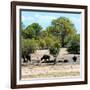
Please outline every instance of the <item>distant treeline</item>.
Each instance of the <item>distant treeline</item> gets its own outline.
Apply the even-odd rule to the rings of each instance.
[[[42,27],[43,26],[41,26],[37,23],[36,22],[29,25],[25,28],[23,30],[23,21],[21,24],[21,43],[22,51],[22,55],[26,55],[32,53],[37,49],[49,49],[51,54],[56,56],[58,53],[61,47],[67,47],[68,51],[71,53],[79,53],[80,51],[80,36],[81,35],[77,34],[77,31],[74,24],[69,19],[65,17],[62,17],[52,20],[50,27],[49,25],[44,31]]]

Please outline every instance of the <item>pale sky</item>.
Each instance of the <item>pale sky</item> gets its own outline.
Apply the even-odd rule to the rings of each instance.
[[[43,29],[44,29],[49,26],[51,25],[51,21],[54,19],[56,19],[60,17],[65,17],[70,19],[73,23],[74,24],[78,34],[79,32],[80,34],[81,26],[81,14],[79,13],[70,13],[56,12],[46,12],[42,11],[44,12],[36,11],[21,11],[21,23],[22,21],[25,26],[26,27],[31,24],[37,22],[35,23],[39,23],[39,25],[41,25]]]

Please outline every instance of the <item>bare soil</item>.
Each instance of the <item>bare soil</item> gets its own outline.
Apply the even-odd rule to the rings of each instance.
[[[52,64],[45,63],[39,64],[39,62],[35,63],[35,62],[32,63],[30,62],[22,64],[21,65],[21,79],[24,80],[30,80],[34,78],[45,78],[60,77],[66,77],[70,76],[71,77],[76,76],[80,76],[80,55],[76,55],[77,57],[77,61],[75,62],[73,62],[72,57],[75,55],[73,54],[69,54],[67,53],[65,48],[63,49],[62,49],[57,58],[57,63],[54,65],[51,63]],[[58,61],[62,61],[64,60],[66,59],[69,61],[65,63],[66,62],[58,62]]]

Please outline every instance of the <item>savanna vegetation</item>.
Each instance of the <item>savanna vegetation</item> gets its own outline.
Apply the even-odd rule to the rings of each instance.
[[[81,35],[77,34],[75,26],[68,18],[64,17],[62,17],[52,20],[50,27],[49,25],[45,30],[42,28],[43,27],[38,24],[40,23],[36,23],[36,22],[29,25],[25,28],[22,21],[21,26],[21,35],[22,51],[22,56],[27,55],[34,52],[35,50],[40,49],[49,49],[51,55],[52,54],[53,56],[57,56],[59,52],[60,48],[65,47],[67,48],[68,52],[73,53],[75,54],[80,52],[80,36]]]

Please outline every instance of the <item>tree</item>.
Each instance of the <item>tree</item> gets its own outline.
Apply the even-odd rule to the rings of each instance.
[[[76,30],[74,25],[68,18],[64,17],[61,17],[52,21],[52,26],[55,28],[51,29],[51,30],[54,35],[58,37],[61,41],[61,46],[64,47],[65,45],[65,41],[66,37],[71,35],[72,36],[74,34],[76,34]]]
[[[38,47],[38,45],[37,40],[33,39],[29,40],[31,39],[21,39],[22,47],[21,46],[22,50],[21,48],[22,52],[22,57],[26,57],[28,55],[32,53],[34,53],[34,52]],[[24,61],[25,61],[25,60],[24,59]]]
[[[68,50],[67,48],[68,52],[75,54],[79,54],[80,52],[80,36],[81,35],[77,34],[75,35],[74,35],[72,39],[68,44]]]
[[[59,41],[55,41],[49,49],[50,53],[51,54],[55,57],[57,57],[58,53],[59,53],[61,45],[60,45]]]
[[[77,34],[73,35],[73,36],[71,40],[75,41],[80,42],[80,34]]]
[[[41,38],[38,40],[39,44],[39,48],[42,49],[46,48],[46,43],[44,39]]]
[[[50,48],[53,44],[54,42],[52,38],[48,36],[44,38],[46,44],[46,48]]]
[[[75,54],[79,54],[80,52],[80,42],[75,41],[71,41],[69,47],[68,48],[68,52]]]
[[[28,38],[32,39],[33,38],[37,39],[40,34],[42,27],[37,23],[32,23],[31,25],[27,26],[25,30],[22,31],[22,36],[27,39]]]
[[[40,46],[41,44],[43,48],[48,48],[48,49],[56,43],[54,42],[58,42],[60,45],[60,40],[55,36],[50,33],[49,30],[50,29],[47,29],[42,31],[39,39],[40,43]]]

